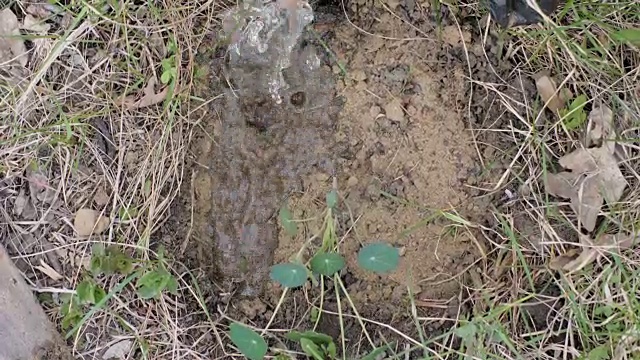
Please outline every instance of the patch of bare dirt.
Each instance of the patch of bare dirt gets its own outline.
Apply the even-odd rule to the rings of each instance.
[[[323,88],[323,93],[305,87],[306,98],[340,97],[344,104],[334,131],[324,131],[314,127],[320,113],[307,113],[305,122],[295,120],[297,115],[273,109],[263,101],[236,108],[239,123],[229,126],[224,102],[213,102],[212,115],[202,124],[207,133],[193,148],[195,171],[191,188],[191,198],[185,201],[181,224],[189,236],[182,248],[204,263],[211,264],[207,251],[215,251],[210,239],[221,217],[235,217],[228,224],[237,231],[247,219],[257,220],[271,229],[257,234],[277,237],[278,241],[273,257],[268,252],[250,259],[251,273],[264,275],[269,263],[286,262],[299,251],[305,240],[319,233],[326,194],[336,183],[341,197],[339,219],[340,247],[348,262],[348,270],[344,278],[348,293],[362,317],[393,326],[401,331],[414,334],[415,328],[409,313],[408,287],[415,293],[419,312],[442,318],[441,322],[425,325],[431,335],[443,330],[462,311],[463,275],[479,257],[478,245],[474,236],[463,228],[452,227],[452,221],[436,215],[441,211],[459,215],[461,219],[477,220],[484,216],[485,203],[475,200],[467,185],[476,182],[482,168],[477,162],[478,150],[467,120],[468,87],[465,48],[482,53],[467,29],[448,24],[443,33],[436,32],[429,14],[422,15],[423,27],[419,29],[385,9],[377,8],[375,16],[366,14],[366,33],[347,22],[315,25],[333,53],[321,57],[338,81],[335,90]],[[356,253],[363,244],[380,240],[389,242],[401,249],[401,267],[388,276],[373,275],[357,268]],[[229,302],[216,298],[228,305],[225,311],[232,318],[264,325],[269,321],[280,298],[281,289],[270,282],[263,298]],[[317,294],[317,290],[293,292],[285,301],[271,327],[310,329],[309,305]],[[340,326],[335,291],[327,288],[323,314],[318,330],[339,338]],[[295,219],[300,220],[298,236],[292,237],[277,229],[274,214],[287,198]],[[354,352],[362,336],[360,326],[343,302],[343,310],[347,317],[345,324]],[[253,189],[250,184],[282,182],[284,177],[289,180],[271,189],[273,193],[254,192],[253,204],[241,199],[240,190]],[[272,140],[289,136],[304,140],[314,131],[321,136],[292,147]],[[308,165],[281,167],[278,158],[290,157],[293,152]],[[377,340],[393,338],[393,332],[368,329],[375,332]],[[318,153],[333,161],[332,166],[310,166],[320,164]],[[271,162],[259,154],[267,150],[274,156]],[[262,207],[260,216],[248,209],[255,205]],[[213,82],[223,80],[223,75],[214,71]],[[222,193],[221,202],[212,199],[216,192]],[[242,201],[233,205],[233,193]],[[238,176],[222,177],[234,171]],[[183,214],[193,213],[191,220]],[[221,278],[209,277],[214,283]],[[239,170],[228,168],[233,163]]]

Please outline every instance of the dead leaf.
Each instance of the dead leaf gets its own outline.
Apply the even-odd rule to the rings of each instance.
[[[27,14],[24,19],[21,28],[25,30],[31,31],[42,35],[47,33],[50,29],[50,25],[40,19],[38,19],[31,15]]]
[[[63,9],[55,5],[46,3],[35,3],[30,5],[26,9],[27,13],[41,19],[48,18],[54,13],[60,15],[65,12]]]
[[[84,208],[79,210],[76,214],[74,221],[74,227],[79,236],[89,236],[93,234],[99,234],[108,228],[110,223],[110,219],[104,216],[101,216],[99,212],[91,209]]]
[[[0,11],[0,61],[1,63],[13,61],[14,60],[24,67],[27,63],[28,59],[26,55],[27,51],[24,41],[20,38],[19,23],[17,17],[8,7]]]
[[[623,250],[631,248],[640,241],[640,234],[630,234],[620,233],[615,235],[609,234],[602,235],[596,240],[591,239],[588,235],[581,235],[581,242],[584,246],[578,255],[578,249],[573,249],[551,261],[549,267],[555,270],[570,272],[575,272],[580,270],[591,263],[609,254],[618,254]]]
[[[26,196],[24,189],[21,189],[18,196],[14,201],[13,211],[14,215],[19,216],[22,214],[28,201],[28,199]]]
[[[34,219],[37,214],[36,210],[31,202],[24,189],[21,189],[18,195],[14,201],[13,213],[17,216],[21,216],[24,219],[30,220]]]
[[[46,203],[51,204],[56,200],[56,191],[49,183],[48,177],[41,171],[37,169],[29,169],[27,172],[27,176],[29,183],[29,188],[33,203],[37,203],[39,201]]]
[[[594,230],[600,208],[605,200],[610,205],[620,200],[626,187],[627,183],[618,166],[618,161],[607,147],[587,149],[578,149],[560,159],[560,165],[572,172],[563,172],[556,174],[548,174],[545,186],[548,193],[554,196],[571,199],[571,206],[581,221],[583,227],[589,231]]]
[[[165,86],[159,93],[155,93],[155,87],[157,80],[155,77],[151,77],[149,80],[147,85],[144,90],[144,95],[138,100],[136,100],[137,96],[128,96],[121,101],[122,105],[128,109],[134,109],[141,108],[157,104],[165,100],[168,93],[169,87]]]
[[[615,141],[604,141],[600,147],[590,148],[580,148],[560,158],[559,162],[562,167],[570,171],[547,175],[545,186],[547,192],[551,195],[571,199],[571,207],[578,217],[583,227],[589,231],[594,231],[599,211],[604,201],[611,205],[619,201],[624,193],[627,183],[619,168],[615,152]],[[613,137],[613,128],[611,124],[612,115],[610,110],[604,107],[594,109],[595,113],[589,115],[594,126],[589,138],[593,140],[609,138]]]
[[[589,122],[587,132],[587,146],[604,144],[607,140],[611,140],[615,138],[615,135],[613,123],[613,112],[606,106],[593,107],[589,115]],[[611,144],[615,145],[612,141]]]
[[[565,266],[575,260],[580,254],[580,250],[576,248],[572,248],[565,253],[553,259],[549,262],[549,267],[553,270],[559,271],[563,270]]]
[[[103,187],[99,187],[96,191],[96,192],[93,198],[94,202],[99,206],[104,206],[108,204],[110,199],[109,196]]]
[[[110,346],[104,353],[102,357],[103,360],[109,360],[116,359],[118,360],[125,359],[131,350],[133,341],[126,339],[117,342]]]
[[[35,268],[39,270],[49,277],[50,278],[55,281],[63,280],[63,276],[61,275],[49,265],[46,263],[41,259],[40,260],[40,265],[35,266]]]
[[[552,111],[555,112],[561,109],[565,106],[564,102],[557,90],[557,87],[554,81],[549,76],[543,75],[536,79],[536,84],[537,90],[545,104],[547,104],[547,108]]]

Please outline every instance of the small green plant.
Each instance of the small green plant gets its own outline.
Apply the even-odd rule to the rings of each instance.
[[[178,294],[178,283],[174,276],[167,270],[165,257],[164,256],[164,249],[160,248],[158,252],[158,260],[150,263],[143,271],[137,282],[136,286],[138,294],[141,298],[146,299],[158,298],[163,291],[166,290],[170,293],[176,295]]]
[[[168,84],[173,80],[177,79],[178,73],[176,62],[177,45],[174,39],[170,38],[168,42],[167,47],[168,57],[161,61],[162,71],[161,77],[160,79],[163,84]]]
[[[579,95],[572,101],[568,108],[560,110],[560,114],[563,119],[563,123],[568,130],[573,130],[581,128],[587,119],[587,115],[583,108],[587,102],[587,97],[584,95]]]
[[[92,249],[92,256],[90,266],[91,273],[95,276],[102,275],[100,274],[109,275],[117,274],[128,275],[133,271],[133,259],[129,256],[123,253],[118,246],[112,245],[106,248],[105,248],[100,244],[95,244]]]
[[[335,287],[341,286],[344,290],[344,285],[340,279],[340,273],[346,266],[346,260],[338,251],[338,244],[333,214],[338,204],[338,192],[333,190],[326,194],[326,209],[322,229],[322,243],[314,255],[308,262],[304,261],[302,255],[310,243],[305,243],[301,250],[288,263],[274,264],[270,270],[270,278],[286,289],[296,288],[302,286],[310,279],[313,285],[317,285],[320,280],[324,290],[324,278],[333,279]],[[390,245],[382,242],[377,242],[362,247],[358,255],[358,265],[365,270],[381,274],[387,274],[396,269],[399,263],[399,250]],[[311,358],[316,360],[335,359],[337,355],[337,347],[332,338],[328,335],[312,331],[299,332],[291,331],[285,336],[290,340],[299,344],[303,352]],[[268,348],[264,339],[261,335],[239,323],[233,323],[230,327],[229,336],[240,352],[250,359],[261,359],[266,355]],[[298,229],[291,213],[286,207],[282,207],[279,214],[279,220],[282,227],[290,236],[296,236]],[[317,323],[323,311],[312,307],[311,316],[312,322]],[[374,354],[379,353],[385,349],[374,349]]]
[[[266,341],[258,333],[239,323],[232,323],[230,326],[230,330],[229,335],[231,340],[241,353],[251,360],[256,360],[263,359],[267,352],[268,347]]]
[[[178,283],[174,276],[168,271],[163,249],[158,250],[158,260],[148,262],[142,265],[120,250],[120,247],[113,245],[105,248],[101,244],[97,244],[92,247],[92,255],[90,263],[90,276],[86,276],[81,282],[77,284],[75,293],[61,296],[62,303],[60,309],[60,314],[62,318],[61,325],[63,330],[74,329],[69,333],[74,333],[80,326],[82,322],[94,312],[104,306],[111,296],[119,291],[130,282],[137,277],[136,289],[139,296],[144,299],[156,298],[165,290],[177,295]],[[109,294],[95,281],[100,275],[118,275],[127,277]]]
[[[299,332],[297,331],[291,331],[285,336],[290,340],[299,343],[303,351],[310,357],[316,360],[336,359],[337,355],[337,348],[332,338],[325,334],[312,331]]]

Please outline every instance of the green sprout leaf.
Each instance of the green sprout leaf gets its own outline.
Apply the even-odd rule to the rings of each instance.
[[[584,108],[587,102],[587,97],[584,95],[579,95],[573,100],[567,109],[560,110],[560,114],[563,118],[565,127],[570,130],[574,130],[580,128],[585,122],[587,118],[587,114],[585,113]]]
[[[283,206],[280,210],[279,215],[279,219],[283,227],[288,234],[293,237],[297,234],[298,229],[297,228],[297,222],[293,221],[292,214],[286,206]]]
[[[145,274],[138,280],[137,285],[138,294],[141,298],[146,299],[156,298],[162,291],[166,284],[164,277],[157,271],[150,271]]]
[[[640,45],[640,28],[632,28],[630,29],[625,29],[619,30],[611,34],[612,38],[618,41],[623,42],[628,42],[635,45]]]
[[[386,243],[380,242],[370,244],[364,247],[359,251],[358,258],[358,263],[363,269],[380,274],[388,273],[396,269],[399,263],[399,250]]]
[[[315,273],[320,274],[326,276],[331,276],[337,272],[343,269],[345,265],[345,260],[340,254],[333,252],[330,253],[322,253],[318,254],[311,259],[310,264],[311,270]]]
[[[284,287],[289,288],[293,288],[301,286],[306,282],[307,278],[307,271],[305,267],[299,264],[289,263],[285,263],[272,266],[270,273],[271,279],[275,281]]]
[[[232,323],[230,326],[230,331],[229,335],[232,342],[244,356],[251,360],[259,360],[264,358],[267,352],[268,347],[266,342],[258,333],[239,323]]]
[[[454,333],[459,337],[466,341],[468,341],[472,340],[475,336],[477,332],[477,326],[473,323],[469,323],[459,327],[454,330]]]
[[[300,341],[301,347],[304,352],[309,356],[316,360],[324,360],[323,352],[316,343],[315,343],[311,340],[307,338],[302,338]]]
[[[300,342],[301,338],[306,338],[312,341],[317,344],[328,344],[333,343],[333,339],[328,335],[320,333],[313,331],[309,331],[301,332],[293,330],[285,335],[288,340],[296,342]]]
[[[338,202],[338,195],[336,190],[334,189],[327,193],[326,198],[326,203],[329,208],[334,209],[336,206]]]
[[[96,285],[92,281],[88,280],[84,280],[78,284],[76,288],[76,292],[78,299],[81,304],[96,304],[95,293],[95,289]]]

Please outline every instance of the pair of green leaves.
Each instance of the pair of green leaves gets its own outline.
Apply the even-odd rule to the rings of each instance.
[[[332,338],[328,335],[312,331],[299,332],[294,330],[288,333],[286,336],[289,340],[300,343],[302,350],[310,357],[316,360],[335,359],[337,356],[337,348]]]
[[[82,305],[94,305],[100,302],[106,296],[106,292],[97,283],[88,277],[77,285],[75,294],[66,294],[62,297],[63,301],[60,311],[62,317],[61,326],[65,330],[75,326],[81,319],[84,313]]]
[[[322,360],[336,358],[337,352],[336,346],[332,338],[328,335],[311,331],[300,332],[296,331],[292,331],[286,335],[289,340],[300,343],[302,349],[307,355],[316,360]],[[268,346],[263,337],[255,331],[239,323],[231,323],[230,328],[229,335],[232,342],[245,357],[251,360],[259,360],[264,358],[267,354]]]
[[[293,288],[301,286],[307,281],[308,275],[307,269],[304,265],[297,263],[283,263],[272,266],[270,273],[271,279],[288,288]],[[331,276],[345,267],[345,260],[340,254],[333,252],[328,253],[319,253],[310,261],[310,267],[312,272],[320,275]]]
[[[379,242],[367,245],[360,250],[358,256],[358,262],[359,266],[366,270],[381,274],[386,274],[396,269],[399,263],[399,250],[386,243]],[[286,288],[293,288],[301,286],[306,282],[309,274],[306,267],[298,263],[285,263],[274,265],[271,269],[270,274],[270,278]],[[327,276],[332,276],[344,268],[346,264],[344,257],[337,253],[331,252],[317,254],[310,260],[310,270],[315,274]]]
[[[174,276],[170,273],[167,270],[161,262],[157,267],[149,270],[137,280],[137,291],[139,296],[144,299],[148,299],[157,298],[165,289],[176,296],[178,293],[178,283]]]
[[[109,275],[116,274],[128,275],[133,269],[133,259],[129,256],[123,253],[118,246],[113,245],[106,248],[99,244],[95,244],[92,249],[92,255],[90,267],[91,273],[97,276],[101,274]]]

